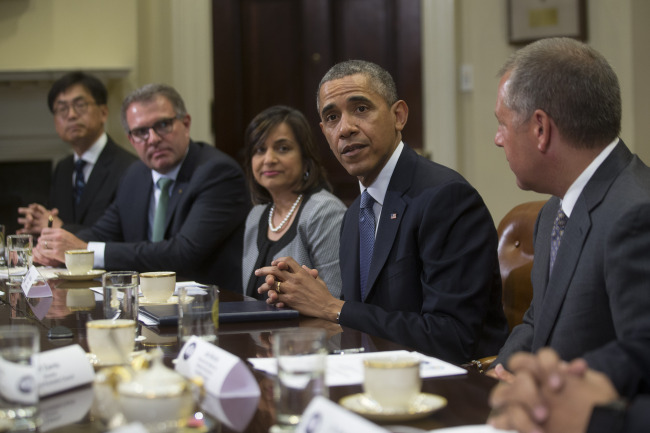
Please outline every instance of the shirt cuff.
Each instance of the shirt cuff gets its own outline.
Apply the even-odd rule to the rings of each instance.
[[[104,264],[104,259],[105,243],[101,242],[89,242],[87,248],[89,250],[94,252],[94,269],[103,269],[105,265]]]

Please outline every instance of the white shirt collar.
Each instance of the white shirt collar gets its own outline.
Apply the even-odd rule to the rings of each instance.
[[[617,138],[604,148],[600,153],[578,177],[569,188],[562,199],[561,204],[564,213],[569,217],[581,193],[588,182],[593,175],[619,142],[619,138]]]
[[[373,183],[366,188],[359,181],[360,193],[367,189],[369,194],[373,197],[376,202],[382,206],[390,180],[394,171],[395,167],[404,147],[402,140],[400,142],[387,162]]]
[[[94,165],[97,161],[100,155],[107,143],[107,135],[104,131],[100,136],[96,142],[87,150],[80,157],[74,152],[74,161],[81,159],[89,163]]]

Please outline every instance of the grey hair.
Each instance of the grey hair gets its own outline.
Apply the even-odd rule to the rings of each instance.
[[[158,96],[163,96],[171,103],[177,118],[183,118],[187,113],[184,102],[181,96],[173,87],[163,84],[151,83],[153,84],[147,84],[130,93],[123,101],[121,109],[121,122],[124,129],[128,134],[130,129],[126,119],[126,113],[130,105],[137,102],[151,102]]]
[[[368,78],[370,87],[385,100],[389,107],[399,100],[395,83],[392,77],[385,69],[374,63],[362,60],[348,60],[337,64],[331,67],[321,80],[319,84],[316,96],[317,108],[320,117],[320,91],[323,84],[327,82],[343,78],[348,76],[360,74]]]
[[[531,117],[536,109],[541,109],[552,118],[561,134],[567,138],[575,147],[599,147],[614,140],[620,134],[622,111],[620,89],[616,74],[605,58],[595,50],[582,42],[568,38],[550,38],[537,41],[513,53],[499,71],[498,76],[502,77],[510,72],[509,83],[503,103],[516,113],[519,121],[523,123]]]

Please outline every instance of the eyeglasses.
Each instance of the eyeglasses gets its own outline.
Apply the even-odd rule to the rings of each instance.
[[[151,126],[141,127],[132,129],[127,133],[136,141],[143,142],[148,140],[150,135],[150,130],[153,129],[158,136],[163,136],[170,133],[173,129],[174,124],[174,120],[180,119],[179,115],[171,118],[162,119],[156,122]]]
[[[70,108],[74,108],[75,112],[79,115],[82,115],[86,113],[90,104],[97,104],[93,101],[87,101],[83,99],[75,100],[70,104],[64,103],[57,104],[53,109],[54,115],[63,118],[68,116]]]

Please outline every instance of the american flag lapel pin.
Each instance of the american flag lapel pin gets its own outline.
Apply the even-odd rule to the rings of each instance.
[[[390,215],[390,219],[392,220],[397,219],[397,213],[391,213]]]

